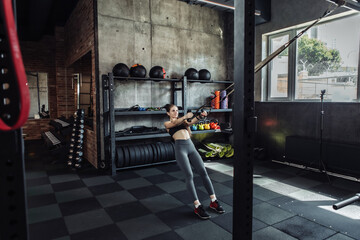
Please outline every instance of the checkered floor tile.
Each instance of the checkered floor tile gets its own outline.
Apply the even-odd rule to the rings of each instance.
[[[48,160],[51,156],[45,158],[26,159],[26,181],[30,240],[64,239],[128,239],[132,240],[141,239],[153,240],[170,239],[232,239],[232,227],[233,188],[231,160],[215,162],[205,162],[210,177],[212,181],[218,198],[227,212],[222,215],[207,209],[212,219],[205,221],[197,218],[193,211],[192,201],[186,189],[183,175],[176,163],[119,171],[116,177],[104,174],[90,167],[76,171],[67,168],[65,164]],[[360,184],[356,183],[357,189],[350,191],[346,181],[335,180],[335,186],[328,185],[325,178],[307,178],[305,174],[298,176],[286,166],[270,162],[254,162],[254,172],[262,175],[254,178],[253,199],[253,239],[358,239],[360,232],[358,225],[360,213],[360,204],[356,203],[348,208],[337,212],[331,209],[331,205],[340,199],[334,193],[345,197],[350,196],[360,190]],[[194,179],[200,199],[205,207],[211,202],[199,176],[194,173]],[[354,183],[348,183],[353,187]]]

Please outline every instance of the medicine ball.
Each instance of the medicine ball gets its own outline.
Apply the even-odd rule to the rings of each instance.
[[[185,75],[188,79],[198,80],[199,79],[199,75],[197,70],[193,68],[190,68],[186,70]]]
[[[112,71],[114,76],[124,77],[128,77],[129,75],[129,69],[127,65],[123,63],[119,63],[114,66]]]
[[[149,76],[152,78],[160,78],[164,79],[166,74],[165,69],[160,66],[156,66],[152,67],[149,73]]]
[[[146,69],[143,65],[139,64],[137,64],[133,65],[130,69],[130,75],[131,77],[135,77],[144,78],[146,75]]]
[[[206,69],[202,69],[198,71],[199,75],[199,79],[202,80],[210,80],[211,78],[211,73]]]

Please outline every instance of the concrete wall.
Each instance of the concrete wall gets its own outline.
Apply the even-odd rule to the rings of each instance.
[[[227,52],[224,37],[224,17],[222,13],[209,8],[192,5],[175,0],[103,0],[98,2],[99,69],[101,75],[112,71],[113,66],[117,63],[122,62],[130,66],[137,63],[144,65],[149,73],[152,66],[159,65],[165,68],[168,78],[181,78],[186,70],[191,67],[198,69],[206,68],[211,72],[213,80],[227,80],[228,75],[227,66]],[[124,81],[115,81],[115,107],[127,108],[137,104],[143,107],[160,107],[171,101],[170,83]],[[189,84],[189,93],[188,98],[189,106],[201,106],[212,91],[223,89],[224,85]],[[163,118],[154,116],[140,119],[124,118],[116,124],[116,131],[134,125],[141,125],[162,127]],[[178,104],[181,105],[180,97]]]
[[[324,0],[304,0],[300,1],[294,0],[271,0],[271,21],[257,26],[256,29],[256,34],[255,38],[256,42],[256,49],[255,64],[259,63],[262,59],[261,60],[262,48],[262,35],[268,33],[285,28],[294,26],[300,24],[315,20],[322,16],[329,6],[336,6]],[[261,72],[258,72],[255,77],[255,100],[260,102],[261,98],[261,87],[262,81],[265,85],[266,81],[265,76],[261,76]],[[336,10],[332,15],[346,11],[348,10],[342,7]]]

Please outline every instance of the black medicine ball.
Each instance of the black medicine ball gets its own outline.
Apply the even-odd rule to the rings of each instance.
[[[199,79],[202,80],[210,80],[211,78],[211,73],[206,69],[202,69],[198,71],[199,75]]]
[[[119,63],[114,66],[112,71],[114,76],[124,77],[128,77],[129,75],[129,69],[127,65],[123,63]]]
[[[193,68],[190,68],[185,71],[185,75],[188,79],[197,80],[199,79],[199,75],[197,70]]]
[[[146,69],[143,65],[139,64],[137,64],[133,65],[130,69],[130,75],[131,77],[135,77],[144,78],[146,75]]]
[[[152,78],[160,78],[164,79],[166,74],[165,69],[160,66],[156,66],[152,67],[149,73],[149,76]]]

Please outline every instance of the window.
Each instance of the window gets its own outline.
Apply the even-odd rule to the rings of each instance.
[[[360,14],[356,14],[350,16],[341,18],[323,23],[314,26],[305,33],[294,43],[268,64],[268,99],[299,100],[310,100],[319,99],[320,91],[324,89],[327,91],[323,98],[333,101],[351,101],[358,100],[358,87],[360,28]],[[285,33],[269,36],[269,54],[275,51],[301,31],[303,29],[294,29]]]
[[[270,73],[269,77],[270,79],[270,98],[287,97],[288,95],[288,65],[289,61],[288,50],[285,50],[275,58],[269,63]],[[272,53],[289,41],[289,34],[284,34],[286,35],[277,36],[270,38],[270,54]]]

